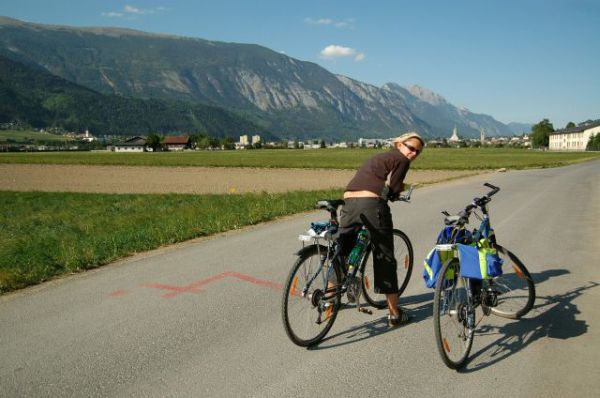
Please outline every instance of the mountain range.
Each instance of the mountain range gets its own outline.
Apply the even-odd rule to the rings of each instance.
[[[116,28],[81,28],[35,24],[0,16],[0,56],[48,73],[111,98],[130,98],[202,105],[220,109],[226,115],[234,115],[261,130],[282,138],[322,138],[338,140],[366,137],[390,137],[408,130],[415,130],[427,137],[448,137],[455,126],[462,137],[479,137],[482,128],[488,136],[513,135],[511,128],[488,115],[474,113],[450,104],[441,96],[425,88],[414,85],[406,87],[391,82],[378,87],[330,72],[314,63],[301,61],[258,45],[220,42]]]
[[[52,74],[41,68],[22,64],[0,55],[0,123],[17,122],[39,128],[60,127],[70,131],[80,131],[89,130],[97,134],[108,135],[132,135],[158,133],[165,135],[176,133],[204,133],[212,136],[236,138],[240,130],[252,134],[262,134],[265,139],[276,138],[250,121],[222,108],[180,101],[161,99],[144,99],[102,94],[88,88],[72,83]]]

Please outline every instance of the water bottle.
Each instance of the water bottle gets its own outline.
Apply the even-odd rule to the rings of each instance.
[[[348,257],[348,274],[352,273],[354,267],[358,267],[363,256],[364,251],[366,248],[368,240],[368,233],[365,229],[361,229],[358,234],[356,244],[352,250]]]

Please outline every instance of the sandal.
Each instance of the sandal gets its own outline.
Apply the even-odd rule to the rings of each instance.
[[[391,315],[388,315],[388,323],[389,327],[395,327],[409,322],[411,318],[406,311],[401,311],[399,315],[400,316],[395,317]]]

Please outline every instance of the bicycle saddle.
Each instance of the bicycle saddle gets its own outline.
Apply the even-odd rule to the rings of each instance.
[[[337,200],[329,200],[325,199],[327,200],[319,200],[316,205],[317,208],[322,209],[331,209],[329,208],[337,209],[340,205],[344,205],[345,204],[344,200],[339,199]]]

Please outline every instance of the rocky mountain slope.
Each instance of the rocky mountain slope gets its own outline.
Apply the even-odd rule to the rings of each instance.
[[[7,18],[0,17],[0,55],[28,64],[42,67],[54,75],[102,93],[145,98],[157,98],[190,101],[227,108],[283,138],[311,138],[350,139],[360,137],[389,137],[408,130],[416,130],[429,137],[449,136],[455,125],[463,137],[479,137],[479,129],[485,129],[487,135],[512,134],[510,129],[490,116],[476,114],[456,107],[426,89],[415,86],[405,88],[393,83],[378,87],[331,73],[316,64],[298,60],[257,45],[229,43],[111,28],[79,28],[33,24]]]

